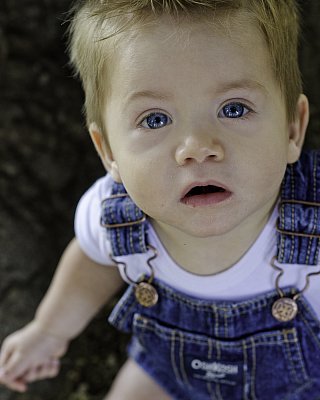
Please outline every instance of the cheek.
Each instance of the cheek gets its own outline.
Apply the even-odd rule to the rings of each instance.
[[[251,194],[258,197],[269,196],[279,190],[285,171],[287,164],[287,155],[283,140],[275,140],[273,137],[273,140],[261,142],[258,146],[250,147],[250,150],[245,152],[245,157],[241,160],[242,169],[238,168],[240,164],[240,160],[235,170],[239,181],[243,182],[243,187],[251,188]]]
[[[286,164],[285,160],[280,157],[271,157],[267,159],[263,159],[254,170],[254,167],[251,172],[253,176],[247,178],[254,182],[255,182],[255,186],[254,191],[257,197],[262,197],[268,198],[274,196],[278,193],[284,174],[285,174]]]
[[[128,192],[137,205],[145,211],[154,205],[158,208],[164,208],[166,205],[166,197],[170,190],[171,181],[169,177],[170,175],[169,171],[163,166],[160,160],[152,159],[148,160],[137,157],[128,156],[127,158],[119,161],[119,165],[120,175],[125,186]]]

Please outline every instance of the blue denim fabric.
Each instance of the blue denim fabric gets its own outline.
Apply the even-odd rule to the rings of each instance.
[[[145,215],[142,210],[138,208],[128,195],[123,185],[118,183],[114,182],[111,195],[110,197],[102,201],[101,210],[101,225],[107,228],[107,235],[111,243],[112,252],[113,256],[117,256],[147,252],[147,234],[148,224],[145,219]]]
[[[278,241],[278,253],[277,258],[280,263],[318,265],[320,242],[319,236],[320,232],[320,151],[315,151],[303,152],[298,162],[288,166],[282,184],[278,227],[281,232],[277,231]],[[147,252],[147,237],[148,225],[147,221],[139,222],[145,215],[142,210],[138,208],[128,195],[123,185],[118,183],[114,182],[112,196],[102,201],[102,209],[101,222],[103,226],[107,226],[107,231],[112,247],[113,255],[117,256]],[[133,225],[125,226],[128,222],[137,222]],[[114,226],[120,223],[124,225],[120,227]],[[118,198],[118,194],[127,196]],[[305,234],[309,237],[299,236]]]
[[[318,265],[320,243],[319,239],[320,231],[320,151],[310,151],[302,153],[299,162],[288,166],[282,185],[281,196],[281,204],[279,210],[279,222],[278,227],[282,230],[287,232],[287,234],[278,234],[278,262],[283,263]],[[306,234],[310,236],[300,236]]]
[[[298,316],[290,323],[280,323],[272,317],[271,306],[278,297],[276,292],[270,292],[242,302],[215,302],[196,299],[178,292],[159,282],[153,282],[159,294],[159,301],[154,307],[146,308],[137,303],[132,285],[127,291],[109,317],[109,322],[122,331],[134,333],[129,349],[129,355],[169,393],[175,400],[316,400],[320,399],[320,326],[311,308],[303,297],[298,300],[299,310]],[[286,288],[283,293],[290,296],[295,293],[294,288]]]
[[[239,302],[205,301],[182,294],[156,280],[152,283],[159,295],[158,303],[148,309],[137,302],[134,292],[134,286],[130,286],[109,317],[109,322],[119,329],[133,334],[128,354],[143,368],[176,400],[320,400],[320,324],[312,309],[303,296],[297,300],[299,312],[291,322],[279,322],[272,316],[271,307],[279,297],[277,290]],[[320,152],[303,153],[298,163],[288,167],[282,184],[278,226],[278,261],[282,263],[296,263],[313,265],[318,264],[320,223],[318,216],[320,197]],[[126,227],[126,221],[137,221],[141,215],[132,201],[127,197],[106,199],[103,205],[102,222],[113,225],[124,222],[122,227],[107,227],[115,256],[147,251],[147,222]],[[282,289],[284,295],[292,298],[296,292],[294,288]],[[116,183],[113,193],[125,193],[125,189]]]

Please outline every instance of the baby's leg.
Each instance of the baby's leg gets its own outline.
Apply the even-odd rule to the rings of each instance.
[[[112,386],[110,391],[104,400],[149,400],[153,399],[158,400],[172,400],[155,381],[146,374],[141,367],[139,367],[132,359],[128,359],[119,372]]]

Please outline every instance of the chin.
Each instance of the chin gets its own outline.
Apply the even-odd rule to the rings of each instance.
[[[225,226],[209,226],[197,227],[191,226],[193,227],[187,227],[185,228],[181,227],[180,230],[189,235],[198,238],[207,238],[221,236],[228,233],[232,228]]]

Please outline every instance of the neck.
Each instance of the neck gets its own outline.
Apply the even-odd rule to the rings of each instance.
[[[152,224],[157,234],[170,256],[176,263],[189,272],[199,275],[212,275],[224,271],[237,263],[253,244],[265,226],[273,210],[273,204],[266,212],[259,215],[259,218],[254,214],[247,220],[240,224],[231,231],[219,236],[213,236],[202,238],[191,236],[173,227],[154,220],[152,220]]]

